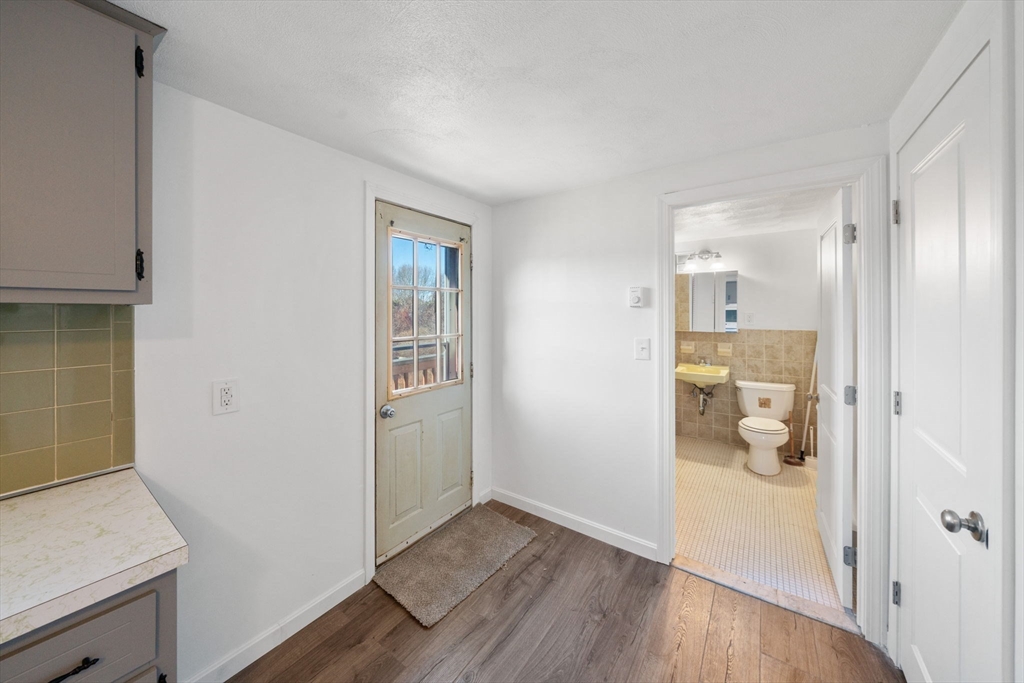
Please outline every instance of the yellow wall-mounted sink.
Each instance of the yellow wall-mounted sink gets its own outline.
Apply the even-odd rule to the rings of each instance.
[[[682,380],[693,384],[700,388],[720,384],[728,381],[730,371],[728,366],[701,365],[687,364],[679,364],[675,370],[675,375],[676,379]]]

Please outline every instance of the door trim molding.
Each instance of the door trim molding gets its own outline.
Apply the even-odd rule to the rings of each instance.
[[[898,153],[979,54],[988,46],[991,50],[990,90],[992,99],[991,143],[993,154],[993,219],[1002,222],[1004,245],[1013,244],[1015,229],[1021,241],[1021,216],[1015,216],[1015,204],[1020,207],[1022,190],[1018,180],[1015,188],[1014,145],[1014,121],[1023,113],[1014,109],[1014,78],[1021,82],[1019,75],[1014,72],[1014,52],[1021,40],[1020,34],[1015,36],[1014,22],[1020,32],[1020,4],[1005,0],[985,0],[965,4],[936,47],[890,118],[889,172],[890,196],[899,197]],[[1024,646],[1019,645],[1024,627],[1024,587],[1018,581],[1024,569],[1024,456],[1022,452],[1023,431],[1018,426],[1016,435],[1010,435],[1006,466],[1008,499],[1005,519],[1015,528],[1006,530],[1006,541],[1017,545],[1009,562],[1013,563],[1013,616],[1007,642],[1014,642],[1012,668],[1006,674],[1020,681],[1024,672]],[[898,388],[899,372],[898,358],[899,234],[895,228],[891,236],[891,380],[893,388]],[[896,531],[899,495],[899,431],[894,427],[891,431],[891,461],[890,494],[892,508],[890,558],[891,581],[898,580],[898,538]],[[1020,291],[1024,265],[1019,242],[1015,249],[1004,248],[1004,269]],[[890,604],[887,649],[895,662],[899,665],[899,608]],[[1009,405],[1022,401],[1021,368],[1024,358],[1019,349],[1009,354],[1016,356],[1016,375],[1005,392]],[[1006,327],[1007,344],[1020,346],[1020,339],[1012,338],[1021,331],[1022,302],[1018,299],[1014,308],[1007,306],[1007,312],[1019,319]],[[1018,404],[1015,415],[1021,415]]]
[[[672,371],[675,365],[674,306],[673,297],[675,268],[672,208],[791,190],[850,184],[854,186],[854,206],[858,222],[859,269],[857,274],[858,302],[857,319],[858,415],[856,436],[858,445],[857,492],[858,564],[858,605],[857,622],[868,640],[879,645],[885,642],[889,595],[889,456],[890,330],[888,185],[886,156],[878,156],[668,193],[656,198],[659,220],[658,259],[658,291],[666,294],[660,298],[658,309],[658,337],[661,343],[657,356],[659,391],[656,427],[659,452],[659,530],[657,558],[662,563],[671,563],[675,545],[675,419],[675,389]]]
[[[446,204],[425,199],[418,195],[365,181],[364,264],[364,331],[364,516],[364,585],[372,580],[376,572],[375,485],[376,445],[375,440],[376,418],[375,378],[375,304],[376,290],[375,267],[375,202],[380,200],[468,225],[472,234],[479,221],[478,216]],[[476,411],[471,411],[471,460],[475,470],[476,460],[476,430],[472,428]],[[475,505],[481,497],[475,481],[470,504]],[[472,348],[474,358],[478,349]],[[470,310],[471,322],[473,314]]]

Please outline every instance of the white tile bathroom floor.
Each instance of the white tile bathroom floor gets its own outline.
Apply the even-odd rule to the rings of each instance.
[[[835,610],[843,610],[818,533],[815,513],[816,469],[784,466],[781,474],[770,478],[757,475],[745,467],[746,449],[718,442],[676,436],[676,557],[691,560]]]

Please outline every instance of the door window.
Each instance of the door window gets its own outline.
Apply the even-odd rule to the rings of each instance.
[[[392,229],[389,233],[390,344],[388,397],[392,398],[460,383],[463,377],[462,344],[462,245],[425,237]]]

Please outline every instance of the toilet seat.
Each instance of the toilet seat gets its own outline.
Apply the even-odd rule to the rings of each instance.
[[[789,429],[780,421],[768,418],[758,417],[745,417],[740,421],[739,426],[750,431],[765,434],[779,434],[788,433]]]

